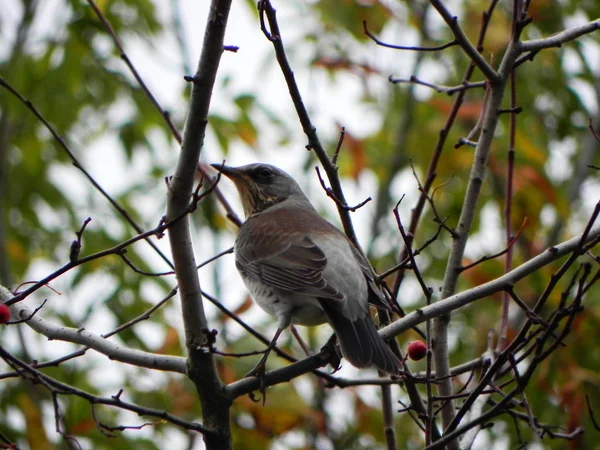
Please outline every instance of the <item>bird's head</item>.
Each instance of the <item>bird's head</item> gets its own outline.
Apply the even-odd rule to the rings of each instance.
[[[233,167],[220,164],[211,164],[214,168],[232,180],[235,184],[240,196],[246,217],[263,211],[272,206],[289,199],[301,201],[308,201],[298,184],[289,174],[274,166],[266,164],[256,163],[238,167]]]

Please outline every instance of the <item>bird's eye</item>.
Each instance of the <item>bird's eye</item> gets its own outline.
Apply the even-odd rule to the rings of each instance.
[[[257,174],[259,179],[263,181],[269,180],[272,176],[273,175],[272,171],[269,168],[265,167],[261,167],[263,168],[258,169]]]

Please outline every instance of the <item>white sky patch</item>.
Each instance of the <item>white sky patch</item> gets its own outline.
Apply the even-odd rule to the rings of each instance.
[[[573,174],[573,167],[570,161],[576,151],[577,145],[574,138],[567,138],[562,141],[554,141],[550,143],[549,153],[549,157],[546,163],[545,168],[549,178],[554,182],[559,183],[568,179]]]
[[[540,213],[540,218],[541,222],[544,227],[548,227],[552,226],[555,222],[557,218],[557,213],[555,207],[551,205],[545,205],[542,209]]]
[[[481,210],[480,221],[481,221],[478,232],[470,235],[466,246],[465,255],[474,260],[486,255],[501,251],[505,246],[505,240],[503,226],[503,220],[497,206],[493,203],[489,202],[483,206]]]

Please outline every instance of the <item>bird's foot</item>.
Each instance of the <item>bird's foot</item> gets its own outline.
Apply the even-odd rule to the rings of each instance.
[[[264,356],[244,377],[254,377],[258,378],[259,382],[259,392],[261,393],[263,406],[265,405],[266,399],[266,388],[264,378],[266,371],[266,359]],[[252,391],[249,395],[250,399],[254,402],[258,402],[262,400],[253,393]]]
[[[253,391],[248,394],[249,397],[252,402],[257,403],[261,401],[261,397],[258,397]],[[262,398],[262,406],[264,406],[266,401],[266,392],[264,388],[264,387],[260,389],[260,391]]]
[[[256,377],[260,379],[263,379],[266,372],[266,363],[267,362],[262,359],[247,373],[246,373],[245,377]]]
[[[337,342],[337,338],[335,334],[334,333],[330,339],[327,342],[321,349],[321,351],[327,351],[330,357],[328,361],[329,365],[333,368],[333,373],[334,373],[341,369],[341,357],[338,350]]]
[[[246,377],[257,377],[259,381],[259,390],[262,395],[262,402],[264,406],[266,400],[265,383],[265,374],[266,364],[269,354],[276,344],[278,338],[284,328],[279,327],[276,332],[272,340],[269,345],[265,351],[263,356],[255,367],[251,371],[246,374]],[[252,393],[250,396],[251,400],[257,402],[258,400]]]

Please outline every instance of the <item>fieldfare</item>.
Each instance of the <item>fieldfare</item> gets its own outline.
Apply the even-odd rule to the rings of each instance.
[[[369,302],[381,305],[386,303],[383,294],[376,285],[369,265],[363,256],[341,231],[318,214],[295,180],[283,170],[268,164],[253,164],[237,167],[214,164],[212,166],[234,182],[239,193],[246,217],[235,242],[235,264],[250,294],[263,310],[278,319],[278,329],[262,359],[251,373],[262,374],[270,350],[274,347],[281,332],[291,324],[313,326],[327,322],[332,326],[339,341],[343,356],[355,367],[373,366],[389,374],[399,373],[399,361],[378,333],[369,313]]]

